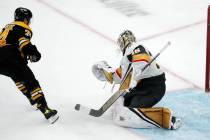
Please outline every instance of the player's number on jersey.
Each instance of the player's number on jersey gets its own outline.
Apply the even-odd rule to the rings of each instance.
[[[25,35],[30,38],[32,37],[31,32],[30,31],[26,29],[25,31]]]
[[[6,43],[6,39],[9,33],[9,31],[13,30],[14,25],[10,25],[6,26],[4,30],[0,33],[0,47],[4,46]]]

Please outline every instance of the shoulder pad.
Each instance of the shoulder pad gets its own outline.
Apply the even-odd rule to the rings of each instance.
[[[150,52],[143,47],[143,46],[140,45],[138,46],[133,50],[132,55],[130,59],[131,59],[131,62],[135,62],[144,61],[149,62],[151,58]]]
[[[12,25],[16,25],[16,26],[20,31],[21,29],[21,33],[23,29],[24,32],[23,32],[25,36],[25,37],[30,39],[31,38],[33,33],[32,32],[31,28],[26,24],[23,22],[19,21],[15,21],[10,24]]]
[[[135,47],[132,53],[132,55],[139,54],[146,54],[144,53],[148,54],[146,50],[142,45],[137,45],[139,46]]]
[[[32,31],[32,30],[28,25],[23,22],[19,21],[15,21],[12,23],[11,24],[17,25],[29,30],[31,33]]]

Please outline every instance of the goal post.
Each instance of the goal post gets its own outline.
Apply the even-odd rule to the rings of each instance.
[[[206,53],[206,73],[205,86],[205,90],[206,92],[210,92],[210,5],[208,6],[207,21],[207,38]]]

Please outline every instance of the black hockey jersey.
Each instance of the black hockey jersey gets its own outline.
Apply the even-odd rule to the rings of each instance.
[[[24,53],[24,49],[28,47],[33,47],[30,42],[32,35],[32,31],[30,27],[26,24],[23,22],[19,21],[15,21],[11,23],[6,25],[2,30],[0,34],[0,60],[7,59],[5,58],[10,58],[20,56],[24,59],[26,60],[27,59]]]

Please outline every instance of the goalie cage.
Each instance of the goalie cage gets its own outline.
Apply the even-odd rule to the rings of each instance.
[[[207,38],[206,53],[206,68],[205,83],[205,90],[206,92],[210,92],[210,5],[208,6],[207,21]]]

